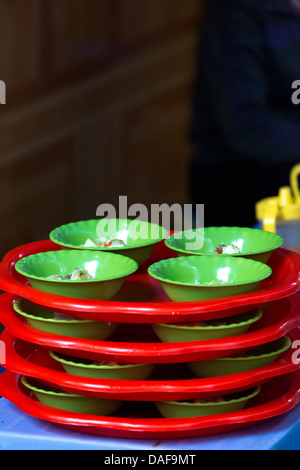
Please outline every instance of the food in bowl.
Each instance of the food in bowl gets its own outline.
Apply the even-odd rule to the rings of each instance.
[[[166,246],[177,253],[178,256],[196,255],[200,256],[207,255],[223,254],[227,256],[249,258],[266,264],[274,251],[283,245],[284,241],[282,237],[277,234],[259,229],[244,227],[238,227],[222,226],[220,227],[207,227],[188,230],[172,234],[165,241]]]
[[[125,245],[126,245],[124,241],[120,239],[113,239],[113,240],[101,237],[93,241],[89,237],[82,246],[86,248],[94,248],[99,247],[97,248],[120,247],[125,247]]]
[[[67,280],[77,281],[78,280],[84,280],[93,279],[95,278],[91,275],[90,275],[88,271],[84,269],[81,269],[75,268],[75,270],[69,274],[64,277],[63,277],[60,275],[51,275],[46,278],[50,279]]]
[[[241,250],[236,244],[230,243],[227,245],[226,245],[223,243],[222,243],[216,247],[214,251],[214,253],[219,254],[232,254],[241,253]]]
[[[110,300],[120,289],[128,276],[134,273],[138,268],[138,264],[133,260],[128,257],[114,253],[99,251],[62,249],[55,251],[48,251],[30,255],[20,259],[16,262],[15,267],[16,271],[26,277],[31,286],[37,289],[55,294],[71,297],[100,300]]]
[[[149,257],[153,251],[156,245],[167,237],[168,232],[165,228],[150,222],[134,219],[135,220],[114,218],[112,219],[94,219],[69,223],[56,228],[49,233],[49,238],[54,242],[62,247],[80,250],[102,251],[122,254],[132,259],[137,262],[140,267]]]

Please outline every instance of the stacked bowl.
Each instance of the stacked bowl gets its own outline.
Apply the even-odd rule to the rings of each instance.
[[[165,438],[198,436],[238,429],[290,410],[298,403],[300,380],[296,346],[299,340],[300,310],[299,286],[300,255],[281,248],[283,241],[279,236],[260,230],[235,227],[214,227],[170,234],[157,225],[139,221],[113,219],[108,222],[103,219],[67,224],[52,231],[48,240],[23,245],[8,253],[0,265],[0,288],[5,292],[0,298],[0,321],[6,327],[1,337],[6,349],[5,371],[0,377],[0,393],[27,414],[76,431],[106,436],[144,438]]]

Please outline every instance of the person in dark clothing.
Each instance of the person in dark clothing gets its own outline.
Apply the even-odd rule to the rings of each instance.
[[[205,225],[229,225],[252,226],[255,222],[255,203],[260,199],[276,195],[280,186],[289,185],[289,173],[293,165],[300,162],[300,107],[291,96],[297,92],[292,87],[300,77],[300,0],[209,0],[208,12],[201,33],[198,51],[197,71],[193,101],[193,119],[190,137],[194,147],[190,168],[192,202],[205,205]]]

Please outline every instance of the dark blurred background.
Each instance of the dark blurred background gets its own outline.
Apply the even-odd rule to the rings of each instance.
[[[300,10],[289,0],[150,0],[0,0],[0,77],[7,85],[7,104],[0,106],[0,185],[2,192],[0,211],[1,220],[0,257],[15,246],[46,238],[53,228],[68,222],[96,217],[97,206],[106,202],[118,207],[119,196],[128,196],[128,204],[143,203],[150,209],[150,204],[205,204],[205,225],[251,225],[255,223],[255,202],[264,197],[275,196],[279,186],[289,184],[289,170],[300,156],[300,108],[291,103],[291,83],[299,77],[300,28]],[[205,16],[209,5],[210,16]]]
[[[1,217],[0,254],[24,243],[47,238],[49,231],[60,224],[82,219],[95,218],[98,205],[102,203],[117,204],[119,195],[128,195],[128,203],[189,203],[188,164],[191,152],[188,139],[191,93],[194,78],[195,48],[204,5],[203,0],[100,0],[0,0],[0,79],[7,83],[7,104],[0,107],[0,185],[2,192],[0,211]]]

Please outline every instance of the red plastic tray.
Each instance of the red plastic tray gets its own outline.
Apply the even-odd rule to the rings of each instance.
[[[20,375],[6,370],[0,377],[0,395],[12,402],[21,410],[31,416],[78,432],[110,437],[147,439],[193,437],[193,436],[208,435],[240,429],[282,414],[291,410],[300,402],[300,375],[299,371],[275,378],[262,385],[261,393],[254,399],[249,402],[248,407],[241,411],[196,418],[180,418],[166,419],[157,416],[153,403],[147,402],[132,402],[131,406],[123,407],[118,411],[118,416],[104,417],[63,411],[40,403],[25,394],[20,385]]]
[[[48,240],[28,244],[14,249],[7,254],[0,265],[0,289],[28,299],[40,305],[63,312],[69,311],[73,316],[104,321],[131,323],[154,323],[201,320],[237,314],[296,293],[300,287],[300,255],[284,249],[276,249],[268,263],[273,271],[272,275],[261,283],[260,289],[254,293],[214,300],[191,302],[171,302],[167,297],[158,281],[150,277],[147,273],[147,267],[160,259],[174,257],[174,252],[168,249],[163,243],[159,243],[153,254],[145,265],[127,279],[117,296],[112,301],[99,301],[73,298],[47,293],[33,288],[26,282],[25,278],[17,273],[14,268],[15,262],[21,258],[35,253],[61,249],[58,245]]]
[[[272,364],[247,372],[224,376],[205,379],[201,378],[195,378],[185,365],[164,366],[160,369],[158,365],[155,375],[146,380],[107,380],[84,377],[80,377],[66,373],[58,362],[53,360],[45,349],[15,338],[6,330],[0,335],[6,346],[7,363],[4,367],[13,372],[26,375],[44,381],[46,377],[48,382],[63,390],[74,393],[105,398],[134,401],[169,400],[183,400],[232,393],[259,385],[275,377],[289,373],[298,369],[300,365],[292,360],[293,348],[291,348]],[[291,339],[292,343],[300,340],[300,330],[297,328],[286,335]]]
[[[9,294],[3,294],[0,298],[0,320],[12,335],[25,341],[74,356],[96,360],[106,360],[124,363],[180,363],[214,358],[234,354],[268,342],[278,338],[300,325],[300,296],[296,294],[290,297],[276,301],[264,312],[263,316],[255,326],[245,334],[221,339],[192,342],[170,343],[162,343],[157,339],[153,341],[153,335],[150,325],[121,325],[119,334],[126,338],[126,341],[116,341],[109,340],[103,341],[79,339],[44,332],[29,325],[13,310],[12,303],[16,297]]]

